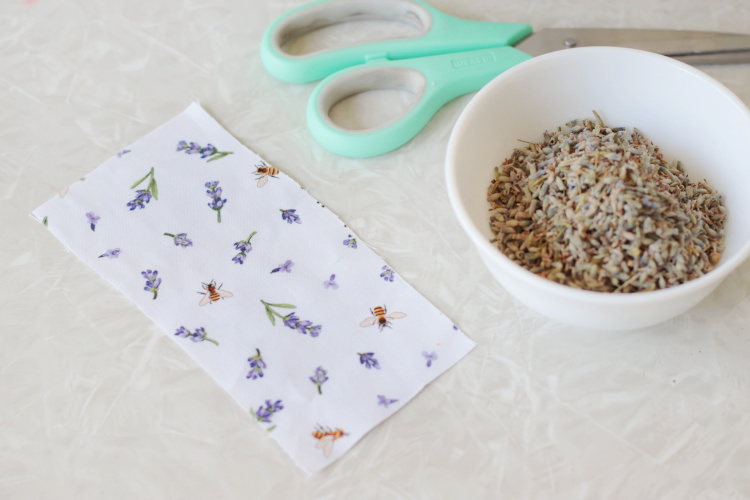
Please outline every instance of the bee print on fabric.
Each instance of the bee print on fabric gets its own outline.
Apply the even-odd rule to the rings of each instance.
[[[313,437],[317,440],[316,448],[322,448],[324,456],[327,458],[331,455],[333,448],[334,442],[347,435],[342,428],[331,429],[327,427],[324,427],[318,424],[312,433]]]
[[[202,287],[206,292],[196,292],[205,296],[199,301],[199,306],[204,306],[210,303],[216,302],[225,298],[232,297],[234,293],[221,289],[223,284],[217,287],[215,280],[212,280],[208,283],[202,283]]]
[[[407,314],[400,312],[393,312],[389,314],[387,312],[386,306],[377,306],[370,311],[372,315],[360,323],[360,327],[368,327],[377,324],[380,331],[387,327],[391,329],[391,320],[404,318]]]
[[[269,178],[277,178],[279,170],[266,164],[265,161],[261,160],[261,164],[255,165],[256,169],[255,174],[257,175],[256,179],[258,180],[257,187],[260,188],[264,186],[268,182]]]

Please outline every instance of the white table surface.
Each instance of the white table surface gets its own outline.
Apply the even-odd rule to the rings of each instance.
[[[445,190],[443,160],[452,126],[471,94],[447,104],[415,139],[392,154],[361,160],[338,157],[315,143],[306,126],[303,111],[314,84],[283,84],[266,73],[258,54],[264,27],[301,0],[112,0],[5,0],[0,9],[0,194],[2,286],[0,290],[0,499],[275,498],[737,499],[750,497],[750,265],[744,265],[694,310],[658,327],[626,333],[583,331],[552,322],[517,304],[487,273],[452,214]],[[265,432],[182,351],[130,302],[67,251],[29,212],[122,148],[182,111],[196,99],[238,139],[296,180],[347,223],[396,270],[479,344],[475,350],[328,469],[308,479]],[[525,22],[537,27],[651,27],[750,33],[750,4],[745,0],[633,0],[618,2],[560,0],[432,0],[447,13],[475,20]],[[702,68],[750,104],[750,64]]]

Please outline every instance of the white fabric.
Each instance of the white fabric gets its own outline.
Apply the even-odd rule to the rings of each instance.
[[[334,215],[292,180],[238,142],[197,104],[192,104],[185,112],[112,157],[87,176],[33,212],[74,253],[116,287],[150,317],[254,418],[259,421],[304,470],[313,474],[346,452],[367,432],[405,404],[427,384],[469,352],[475,346],[448,319],[419,294]]]

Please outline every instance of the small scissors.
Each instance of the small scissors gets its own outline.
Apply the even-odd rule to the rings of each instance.
[[[603,29],[547,29],[534,34],[530,25],[466,20],[447,15],[421,0],[319,0],[290,11],[273,22],[265,32],[261,45],[261,58],[268,71],[280,80],[299,83],[323,79],[312,92],[307,107],[307,121],[313,135],[320,144],[337,154],[353,157],[371,157],[391,151],[405,144],[419,132],[437,110],[454,98],[479,89],[505,70],[537,55],[566,48],[597,45],[629,47],[661,53],[693,64],[750,62],[750,35],[664,30]],[[361,44],[297,56],[286,53],[283,48],[288,42],[306,34],[335,24],[363,20],[383,20],[407,23],[419,29],[417,36]],[[363,92],[386,89],[407,90],[417,96],[398,119],[364,130],[350,130],[335,124],[328,115],[331,108],[344,99]]]

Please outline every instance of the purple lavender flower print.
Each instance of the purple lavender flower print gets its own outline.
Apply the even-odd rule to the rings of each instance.
[[[260,351],[256,347],[256,355],[250,357],[248,360],[250,366],[250,370],[246,378],[254,380],[258,378],[262,378],[264,375],[263,370],[267,367],[266,363],[262,359]]]
[[[332,274],[329,279],[329,280],[323,282],[323,285],[326,289],[331,288],[334,290],[338,289],[339,285],[335,282],[336,275]]]
[[[117,157],[120,158],[124,155],[132,151],[130,150],[126,150],[128,149],[124,150],[123,150],[117,153]]]
[[[206,339],[206,333],[204,328],[203,327],[199,327],[194,331],[192,336],[191,339],[193,342],[200,342]]]
[[[252,408],[250,409],[251,415],[261,422],[270,423],[272,418],[273,414],[283,410],[284,407],[281,400],[277,400],[274,404],[269,400],[265,400],[265,406],[261,405],[256,411]]]
[[[189,239],[187,233],[171,234],[173,233],[164,233],[164,235],[173,238],[174,245],[179,247],[186,248],[192,246],[193,244],[192,240]]]
[[[326,382],[329,378],[326,371],[320,365],[315,371],[314,375],[309,378],[313,384],[317,386],[319,394],[322,394],[322,384]]]
[[[307,320],[300,320],[294,325],[294,329],[300,333],[303,334],[307,333],[308,329],[312,328],[313,325],[311,321]]]
[[[376,404],[384,406],[386,408],[391,404],[392,404],[398,401],[398,399],[392,399],[388,398],[383,395],[379,395],[377,396],[378,400],[378,403]]]
[[[360,357],[360,363],[364,365],[368,369],[374,368],[376,369],[380,369],[380,366],[378,362],[374,357],[374,353],[370,352],[368,353],[357,353]]]
[[[300,319],[293,311],[289,315],[281,317],[284,321],[284,325],[292,329],[296,329],[296,326]],[[280,307],[284,307],[282,304],[276,304]],[[275,311],[273,312],[278,315]],[[267,308],[268,311],[268,305]],[[272,322],[273,324],[273,319]]]
[[[351,234],[349,234],[347,239],[343,240],[343,245],[348,246],[353,249],[357,249],[357,239],[353,238]]]
[[[141,273],[146,280],[144,290],[149,292],[153,292],[154,296],[153,298],[156,299],[157,297],[158,289],[161,283],[161,278],[157,277],[158,271],[147,270]]]
[[[151,194],[143,190],[136,190],[136,197],[127,204],[131,211],[135,210],[137,208],[143,209],[147,203],[151,200],[152,196]]]
[[[250,242],[251,238],[258,232],[254,230],[247,239],[238,241],[234,245],[235,249],[239,250],[239,253],[231,260],[240,265],[244,263],[247,253],[252,250],[252,246]]]
[[[109,249],[103,254],[98,257],[98,258],[102,258],[107,257],[105,258],[113,259],[118,258],[121,251],[118,247],[114,249]]]
[[[217,212],[217,220],[220,224],[221,220],[221,209],[228,199],[221,199],[222,193],[222,188],[218,187],[219,181],[210,181],[205,183],[205,187],[209,189],[205,193],[211,198],[211,202],[208,203],[208,206],[213,210]]]
[[[437,360],[438,357],[436,352],[432,351],[434,352],[428,353],[427,351],[423,351],[422,354],[426,361],[426,366],[429,367],[432,365],[433,361]]]
[[[394,273],[392,269],[391,269],[386,265],[384,265],[381,269],[382,271],[380,275],[380,277],[384,278],[385,281],[389,282],[393,282],[394,280]]]
[[[184,151],[188,154],[195,154],[200,152],[200,147],[197,143],[192,142],[188,145],[186,141],[182,140],[178,142],[176,152]]]
[[[293,309],[297,306],[282,303],[278,304],[269,303],[261,299],[261,303],[265,306],[266,314],[274,327],[276,322],[277,317],[283,321],[285,326],[302,334],[308,334],[314,338],[318,337],[323,325],[313,325],[312,321],[302,320],[293,311],[286,315],[282,315],[273,308]]]
[[[291,273],[291,267],[295,264],[290,260],[286,260],[285,263],[281,264],[276,268],[271,271],[271,273],[275,273],[283,271],[287,273]]]
[[[100,217],[95,215],[94,212],[88,212],[85,214],[87,218],[90,225],[91,230],[95,232],[95,227],[97,223],[100,219]]]
[[[187,143],[186,141],[182,140],[178,142],[176,150],[178,152],[183,151],[187,154],[200,154],[202,159],[209,158],[207,162],[214,161],[234,153],[230,152],[221,152],[216,149],[216,147],[209,143],[205,148],[194,142]]]
[[[143,209],[147,203],[149,203],[151,199],[158,200],[158,190],[155,178],[154,170],[153,166],[148,174],[133,184],[130,189],[134,189],[148,179],[149,179],[146,190],[136,190],[136,195],[134,199],[127,203],[127,205],[131,211],[135,210],[136,208]]]
[[[254,414],[258,421],[265,422],[271,422],[270,418],[271,418],[273,412],[272,410],[272,406],[263,407],[262,404]]]
[[[209,143],[207,146],[200,151],[202,160],[203,159],[214,155],[218,153],[217,152],[216,148],[211,144]]]
[[[287,223],[291,224],[296,223],[300,224],[301,222],[300,217],[295,213],[297,209],[287,209],[289,210],[279,209],[282,213],[282,219],[286,221]]]
[[[176,336],[189,339],[196,343],[206,341],[210,342],[218,346],[219,344],[216,340],[209,338],[206,331],[204,327],[199,327],[194,330],[194,332],[190,332],[188,329],[181,325],[174,334]]]
[[[250,240],[250,236],[247,240],[243,240],[234,243],[234,247],[241,252],[246,253],[252,250],[252,245],[249,240]],[[253,232],[251,236],[257,233]]]

